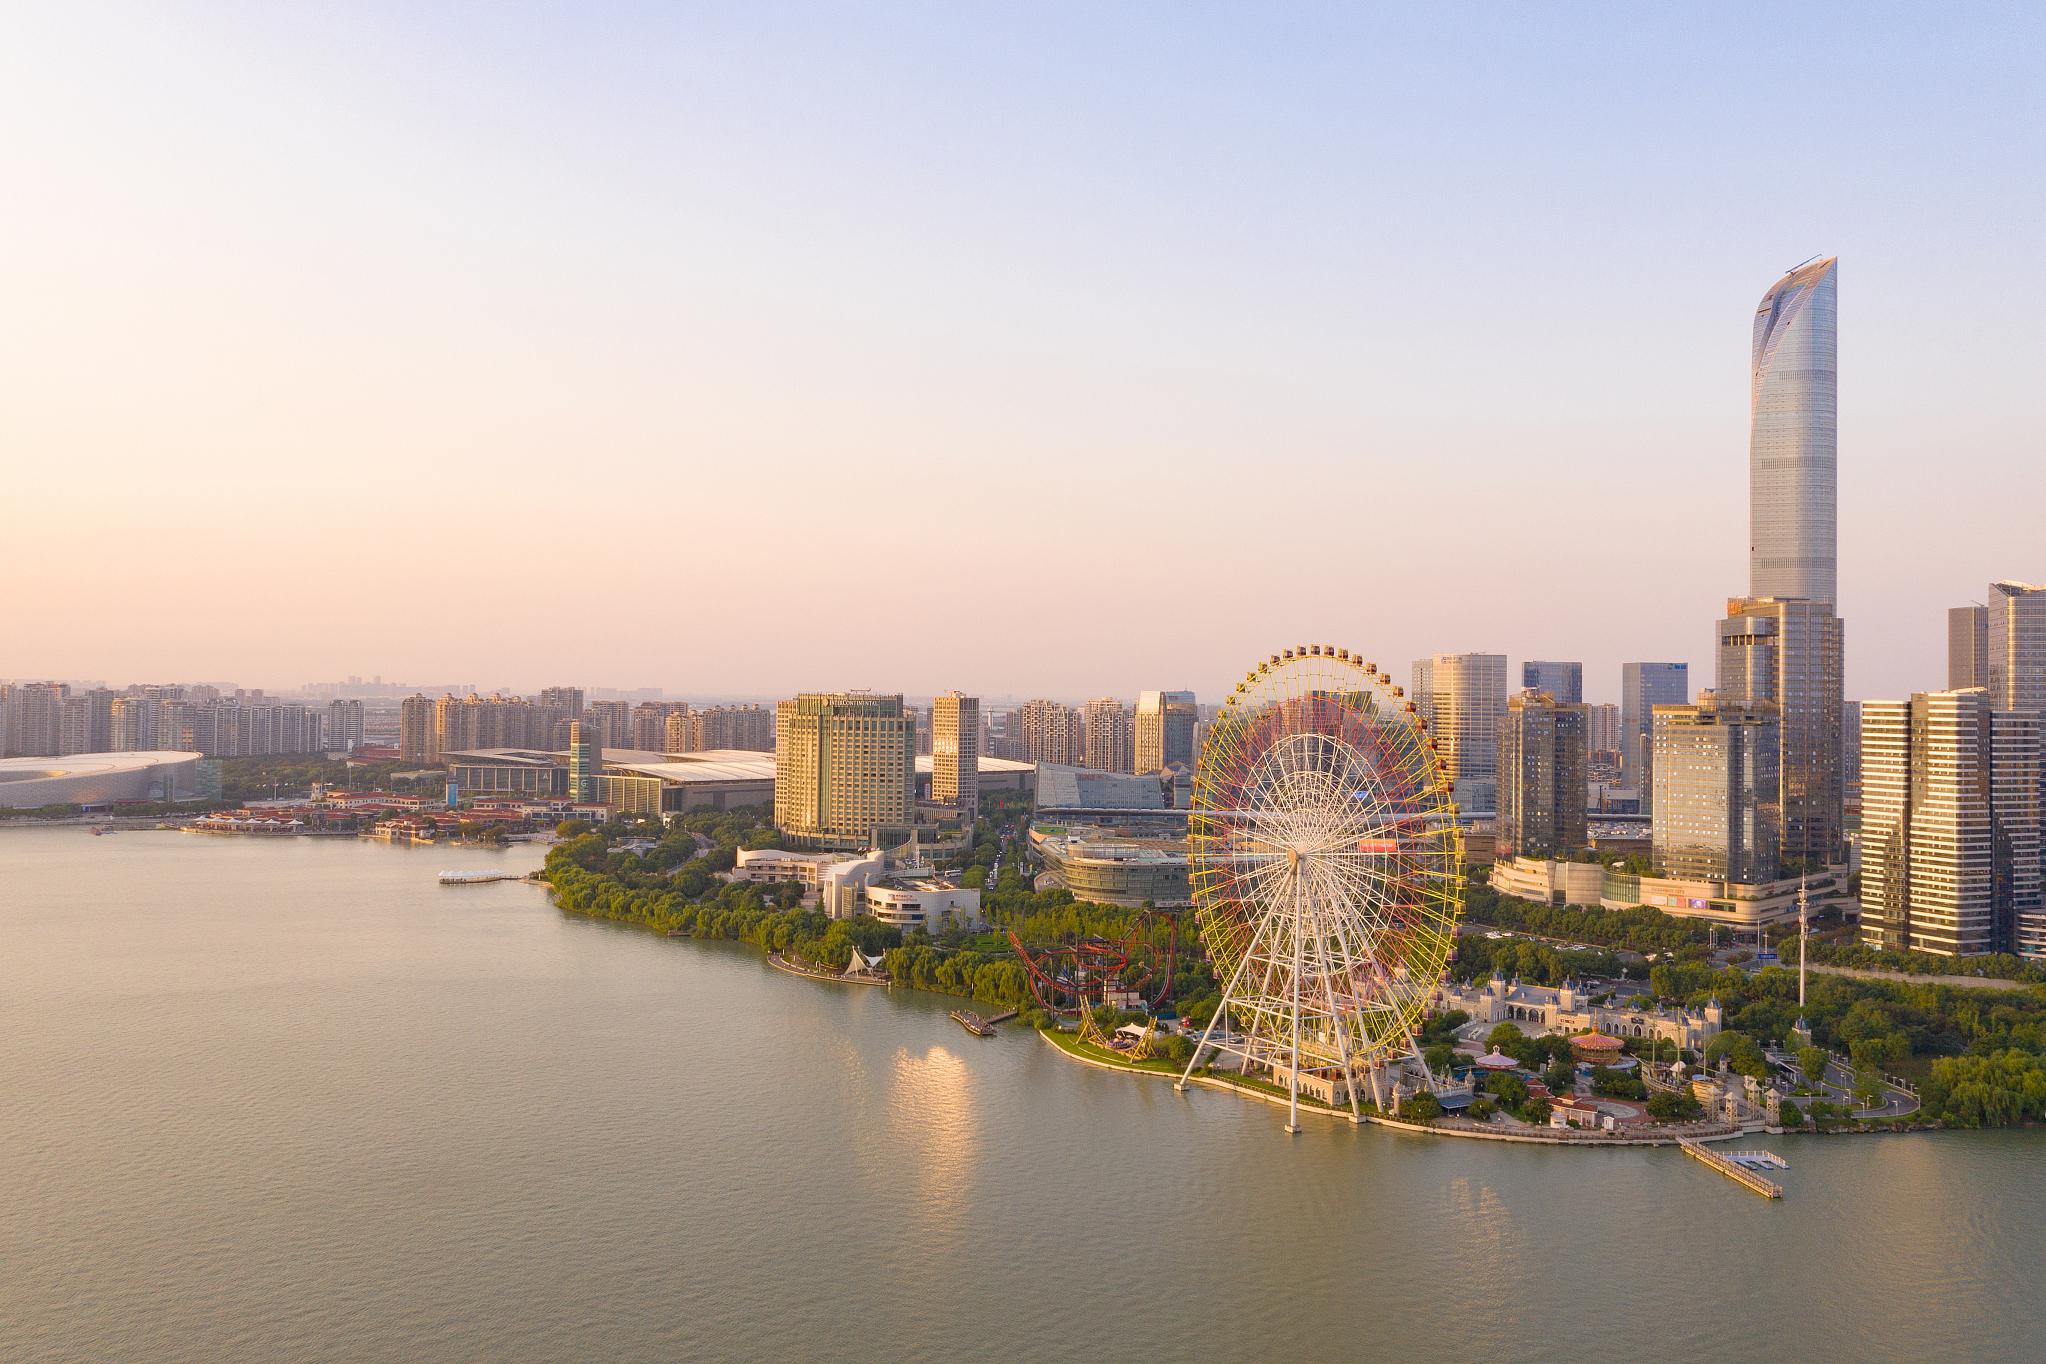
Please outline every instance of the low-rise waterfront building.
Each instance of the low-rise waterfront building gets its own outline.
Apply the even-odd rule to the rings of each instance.
[[[1715,999],[1698,1011],[1681,1008],[1630,1008],[1625,1002],[1598,1004],[1592,991],[1571,980],[1556,988],[1505,981],[1496,972],[1488,981],[1463,984],[1448,982],[1438,991],[1438,1008],[1460,1010],[1487,1027],[1510,1021],[1529,1034],[1574,1034],[1592,1032],[1623,1039],[1640,1040],[1658,1039],[1700,1053],[1722,1029],[1725,1015]]]
[[[1747,929],[1795,918],[1798,880],[1790,877],[1752,885],[1719,877],[1639,875],[1595,862],[1515,858],[1502,859],[1492,868],[1490,884],[1498,893],[1549,905],[1616,910],[1644,906],[1676,916],[1705,919]]]
[[[1183,825],[1174,830],[1143,831],[1094,825],[1032,825],[1029,836],[1031,850],[1045,866],[1036,883],[1038,889],[1063,887],[1079,900],[1135,908],[1148,903],[1160,908],[1182,907],[1191,903],[1187,841]]]

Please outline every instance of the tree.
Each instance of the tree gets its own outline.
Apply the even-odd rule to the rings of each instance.
[[[569,818],[559,822],[555,829],[556,837],[563,840],[574,838],[592,832],[592,826],[588,821],[578,818]]]
[[[1456,1061],[1457,1054],[1453,1045],[1446,1043],[1434,1043],[1425,1048],[1423,1058],[1429,1069],[1434,1072],[1443,1072],[1452,1068]]]
[[[1809,1084],[1816,1088],[1824,1083],[1828,1054],[1823,1048],[1814,1045],[1806,1045],[1799,1048],[1796,1054],[1798,1068]]]
[[[1592,1071],[1591,1080],[1593,1093],[1602,1097],[1641,1099],[1646,1098],[1646,1087],[1638,1075],[1607,1066],[1595,1066]]]
[[[1501,1072],[1488,1075],[1485,1080],[1485,1088],[1504,1105],[1510,1108],[1525,1103],[1529,1092],[1525,1081],[1519,1076],[1511,1072]]]
[[[1515,1023],[1508,1021],[1496,1025],[1487,1036],[1488,1047],[1505,1052],[1524,1041],[1525,1036],[1521,1028]]]
[[[1647,1102],[1647,1110],[1650,1116],[1660,1121],[1694,1121],[1703,1116],[1703,1106],[1694,1096],[1681,1091],[1664,1091],[1652,1095]]]
[[[1440,1101],[1434,1094],[1423,1091],[1402,1100],[1397,1110],[1397,1117],[1403,1121],[1418,1122],[1430,1122],[1441,1116],[1443,1110]]]
[[[1723,1057],[1728,1062],[1735,1073],[1759,1079],[1766,1079],[1768,1074],[1768,1062],[1760,1045],[1754,1038],[1743,1032],[1727,1030],[1716,1035],[1706,1048],[1705,1059],[1707,1067],[1715,1067]]]
[[[1558,1060],[1549,1064],[1542,1074],[1543,1082],[1552,1093],[1560,1096],[1569,1094],[1574,1090],[1575,1068],[1569,1062]]]
[[[1789,1127],[1801,1127],[1804,1122],[1803,1113],[1795,1102],[1789,1099],[1783,1099],[1779,1107],[1779,1121],[1782,1126]]]

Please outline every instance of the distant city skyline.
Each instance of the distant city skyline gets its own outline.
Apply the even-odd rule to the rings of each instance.
[[[1814,253],[1840,258],[1851,285],[1839,332],[1839,614],[1852,624],[1846,695],[1895,697],[1942,684],[1946,611],[1998,579],[2042,580],[2041,272],[1984,265],[2023,258],[2046,201],[2046,40],[2025,10],[1658,12],[1346,13],[1264,16],[1191,8],[1171,28],[1113,9],[815,10],[807,20],[620,7],[588,26],[533,11],[106,7],[22,13],[0,58],[12,201],[0,254],[10,491],[0,503],[1,674],[24,677],[227,679],[270,688],[355,672],[763,698],[847,687],[1082,700],[1176,686],[1219,697],[1251,659],[1298,638],[1340,643],[1392,667],[1440,652],[1583,660],[1587,700],[1612,701],[1626,660],[1712,662],[1717,611],[1748,579],[1749,362],[1757,292]],[[884,629],[893,608],[944,583],[944,628]],[[1800,53],[1798,78],[1757,93],[1759,51]],[[1769,165],[1788,128],[1811,154]],[[1955,496],[1919,497],[1932,466]]]

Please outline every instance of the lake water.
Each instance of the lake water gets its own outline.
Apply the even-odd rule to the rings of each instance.
[[[1555,1151],[1417,1136],[1317,1120],[1289,1139],[1280,1109],[1076,1066],[1024,1031],[979,1041],[946,1020],[947,999],[790,979],[745,947],[683,942],[564,917],[529,885],[437,886],[440,868],[531,867],[539,852],[411,849],[361,842],[67,831],[0,832],[0,1360],[574,1360],[1733,1359],[2036,1359],[2046,1355],[2046,1136],[2028,1133],[1765,1140],[1793,1163],[1780,1204],[1760,1199],[1673,1151]]]

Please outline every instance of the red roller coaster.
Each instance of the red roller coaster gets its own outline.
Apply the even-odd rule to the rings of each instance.
[[[1180,915],[1148,910],[1141,912],[1120,942],[1096,937],[1050,946],[1027,947],[1012,929],[1008,936],[1027,972],[1031,993],[1041,1007],[1061,1018],[1076,1017],[1083,1006],[1141,1007],[1153,1012],[1170,997],[1175,974]]]

